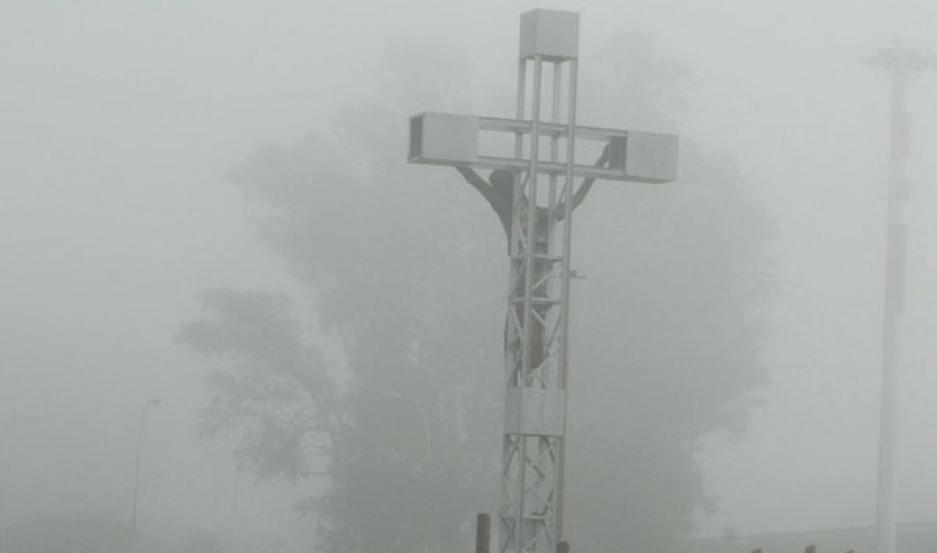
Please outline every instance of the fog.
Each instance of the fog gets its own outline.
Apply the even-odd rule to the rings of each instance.
[[[397,229],[394,216],[363,219],[374,239],[395,249],[389,263],[431,263],[438,250],[406,254],[411,238],[441,233],[479,245],[490,263],[471,277],[500,287],[482,293],[478,332],[465,330],[492,365],[476,367],[486,384],[502,384],[501,339],[506,261],[495,219],[452,169],[406,166],[406,117],[424,109],[512,116],[518,15],[537,6],[580,12],[581,124],[674,131],[731,169],[765,235],[760,251],[767,271],[756,354],[766,375],[731,400],[742,424],[715,424],[690,450],[711,503],[693,513],[691,537],[812,531],[874,524],[890,90],[886,76],[860,61],[874,46],[897,36],[937,47],[937,5],[929,0],[883,2],[776,0],[702,2],[684,0],[570,1],[245,2],[190,2],[6,2],[0,8],[0,525],[8,536],[23,522],[50,514],[90,513],[125,522],[133,504],[134,457],[141,454],[138,526],[149,550],[204,532],[250,551],[329,551],[315,542],[316,522],[298,515],[293,504],[330,488],[328,476],[265,480],[235,463],[236,434],[200,441],[198,419],[211,398],[203,380],[218,363],[180,344],[180,327],[205,317],[205,290],[261,290],[294,298],[300,317],[322,326],[318,342],[339,383],[352,378],[340,335],[315,313],[329,304],[297,259],[306,245],[271,247],[262,230],[273,208],[243,173],[265,149],[309,149],[310,166],[325,158],[335,165],[322,173],[355,173],[377,147],[418,188],[427,209],[452,204],[421,221],[417,208],[401,210],[410,220]],[[937,217],[937,72],[917,79],[911,89],[912,135],[908,307],[902,328],[898,509],[900,522],[937,521],[937,370]],[[587,277],[574,285],[573,358],[602,363],[594,348],[615,341],[620,329],[593,330],[591,316],[626,286],[633,267],[620,245],[629,231],[618,220],[680,203],[690,215],[704,179],[653,186],[599,182],[576,219],[574,266]],[[607,95],[628,84],[628,74],[608,74],[602,51],[622,36],[641,36],[659,58],[683,65],[689,74],[678,101],[663,103],[664,117],[624,104],[630,97]],[[379,117],[358,123],[359,137],[336,138],[333,129],[348,109],[386,105],[398,110],[399,135],[387,135]],[[588,410],[588,393],[607,377],[596,370],[570,387],[570,409]],[[445,97],[420,71],[446,67],[465,86]],[[496,468],[483,495],[489,513],[496,511]],[[589,507],[571,477],[571,509]],[[571,440],[587,455],[600,455],[606,445]],[[142,442],[137,440],[142,411],[151,397]],[[758,234],[749,227],[730,227],[726,236]],[[330,253],[343,262],[369,249]],[[640,450],[625,434],[605,439]],[[625,361],[615,383],[631,383]],[[414,430],[400,426],[400,440],[411,440]]]

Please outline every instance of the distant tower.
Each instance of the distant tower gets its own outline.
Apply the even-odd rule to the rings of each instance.
[[[930,51],[895,41],[875,49],[864,61],[887,72],[891,80],[891,114],[889,184],[886,241],[886,255],[882,357],[882,373],[879,430],[879,450],[877,496],[877,553],[896,553],[896,457],[898,428],[897,413],[897,362],[899,351],[899,327],[905,308],[907,226],[905,220],[905,211],[910,191],[910,142],[911,116],[908,104],[908,87],[913,78],[930,69],[937,68],[937,57]]]

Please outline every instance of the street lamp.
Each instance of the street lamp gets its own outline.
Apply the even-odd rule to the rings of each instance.
[[[879,419],[879,447],[876,510],[876,553],[895,553],[897,545],[897,493],[896,489],[899,428],[898,411],[899,362],[901,354],[901,334],[906,306],[907,234],[906,211],[910,194],[911,114],[909,102],[909,84],[913,79],[926,71],[937,69],[937,53],[897,41],[878,48],[865,61],[869,64],[885,70],[891,79],[891,120],[888,201],[886,220],[884,317],[883,324],[881,395]]]
[[[134,553],[136,548],[139,491],[140,487],[140,473],[145,425],[150,408],[159,405],[161,399],[157,398],[150,398],[142,408],[138,430],[134,475],[133,490],[133,497],[130,524],[130,542],[129,549],[130,553]]]

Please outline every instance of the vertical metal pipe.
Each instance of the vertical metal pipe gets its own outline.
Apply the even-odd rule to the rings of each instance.
[[[571,252],[572,207],[574,178],[573,173],[575,161],[575,138],[578,66],[578,60],[572,58],[570,65],[568,104],[566,165],[565,169],[566,191],[564,207],[564,251]],[[568,254],[563,261],[563,322],[564,326],[562,348],[563,369],[562,386],[564,390],[567,386],[568,342],[568,329],[570,268],[571,260]]]
[[[516,108],[515,112],[517,120],[523,120],[525,116],[526,86],[526,78],[527,60],[523,58],[519,59],[518,72],[517,90],[516,101]],[[523,132],[519,131],[515,133],[515,158],[520,159],[523,154]]]
[[[519,58],[516,109],[515,113],[518,120],[523,120],[525,116],[527,70],[528,60],[524,58]],[[521,171],[514,173],[514,184],[512,210],[516,210],[522,197],[522,184]],[[509,241],[509,252],[512,257],[519,254],[517,249],[519,229],[512,227],[516,218],[512,213]],[[517,131],[515,135],[514,155],[516,159],[523,159],[524,134],[522,131]],[[509,281],[509,290],[513,290],[513,283]],[[514,376],[509,374],[508,378]]]
[[[533,257],[535,244],[537,220],[536,216],[539,162],[540,111],[541,105],[542,70],[543,62],[541,55],[536,55],[534,59],[535,63],[532,102],[530,148],[530,156],[528,174],[527,205],[527,227],[526,231],[527,245],[525,253],[525,286],[524,309],[524,325],[525,341],[523,355],[523,376],[525,383],[530,367],[531,314],[533,289]]]
[[[540,114],[543,59],[539,54],[534,57],[534,78],[532,86],[530,156],[529,173],[528,173],[526,246],[525,253],[525,266],[523,330],[524,334],[520,386],[525,388],[530,368],[530,346],[531,342],[533,257],[536,235],[536,215],[539,162],[539,148]],[[524,520],[526,485],[527,436],[522,434],[519,438],[521,440],[520,447],[519,487],[517,522],[517,552],[521,553],[524,545]]]
[[[904,171],[908,140],[906,119],[907,115],[907,75],[901,67],[892,67],[890,155],[888,204],[887,213],[885,256],[886,261],[884,307],[881,390],[879,422],[879,444],[877,498],[877,553],[896,553],[896,485],[898,425],[897,418],[897,374],[899,316],[903,310],[904,300],[904,233],[903,210],[907,195]]]
[[[575,138],[578,68],[578,59],[570,59],[569,64],[569,88],[567,97],[568,105],[567,109],[565,194],[564,195],[564,239],[563,249],[565,253],[562,263],[562,287],[561,320],[562,328],[560,385],[563,390],[568,390],[569,354],[568,341],[569,321],[571,254],[571,244],[573,187],[574,183],[573,170],[575,162]],[[558,541],[564,539],[564,509],[566,480],[565,473],[567,426],[566,410],[564,405],[563,433],[560,439],[559,454],[559,465],[557,491],[556,532]]]
[[[488,514],[484,513],[480,513],[477,517],[476,528],[475,553],[489,553],[490,535],[490,518]]]
[[[130,553],[136,552],[138,527],[138,512],[140,485],[140,475],[142,460],[142,454],[144,434],[147,417],[150,408],[159,404],[159,400],[154,398],[147,401],[142,410],[138,429],[134,470],[133,489],[130,523],[129,549]]]
[[[559,122],[560,108],[562,62],[557,61],[553,63],[553,78],[551,116],[550,120],[553,124]],[[553,224],[553,219],[552,215],[556,207],[556,192],[558,177],[557,173],[550,173],[550,180],[549,205],[549,212],[551,215],[549,224]],[[550,145],[550,161],[555,163],[558,159],[559,145],[559,138],[556,134],[552,134]]]

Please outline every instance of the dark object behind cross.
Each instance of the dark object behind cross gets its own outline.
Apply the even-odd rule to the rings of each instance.
[[[513,198],[514,172],[502,169],[492,171],[487,182],[472,168],[457,165],[456,169],[465,179],[474,188],[485,198],[500,220],[509,243],[510,241]],[[596,178],[590,177],[583,180],[573,196],[572,210],[576,209],[584,200],[594,184]],[[602,167],[608,162],[609,150],[607,145],[593,166]],[[565,214],[565,206],[561,204],[554,210],[554,217],[558,220],[562,220]],[[546,212],[548,208],[538,207],[538,215]],[[524,200],[528,199],[524,193]]]

